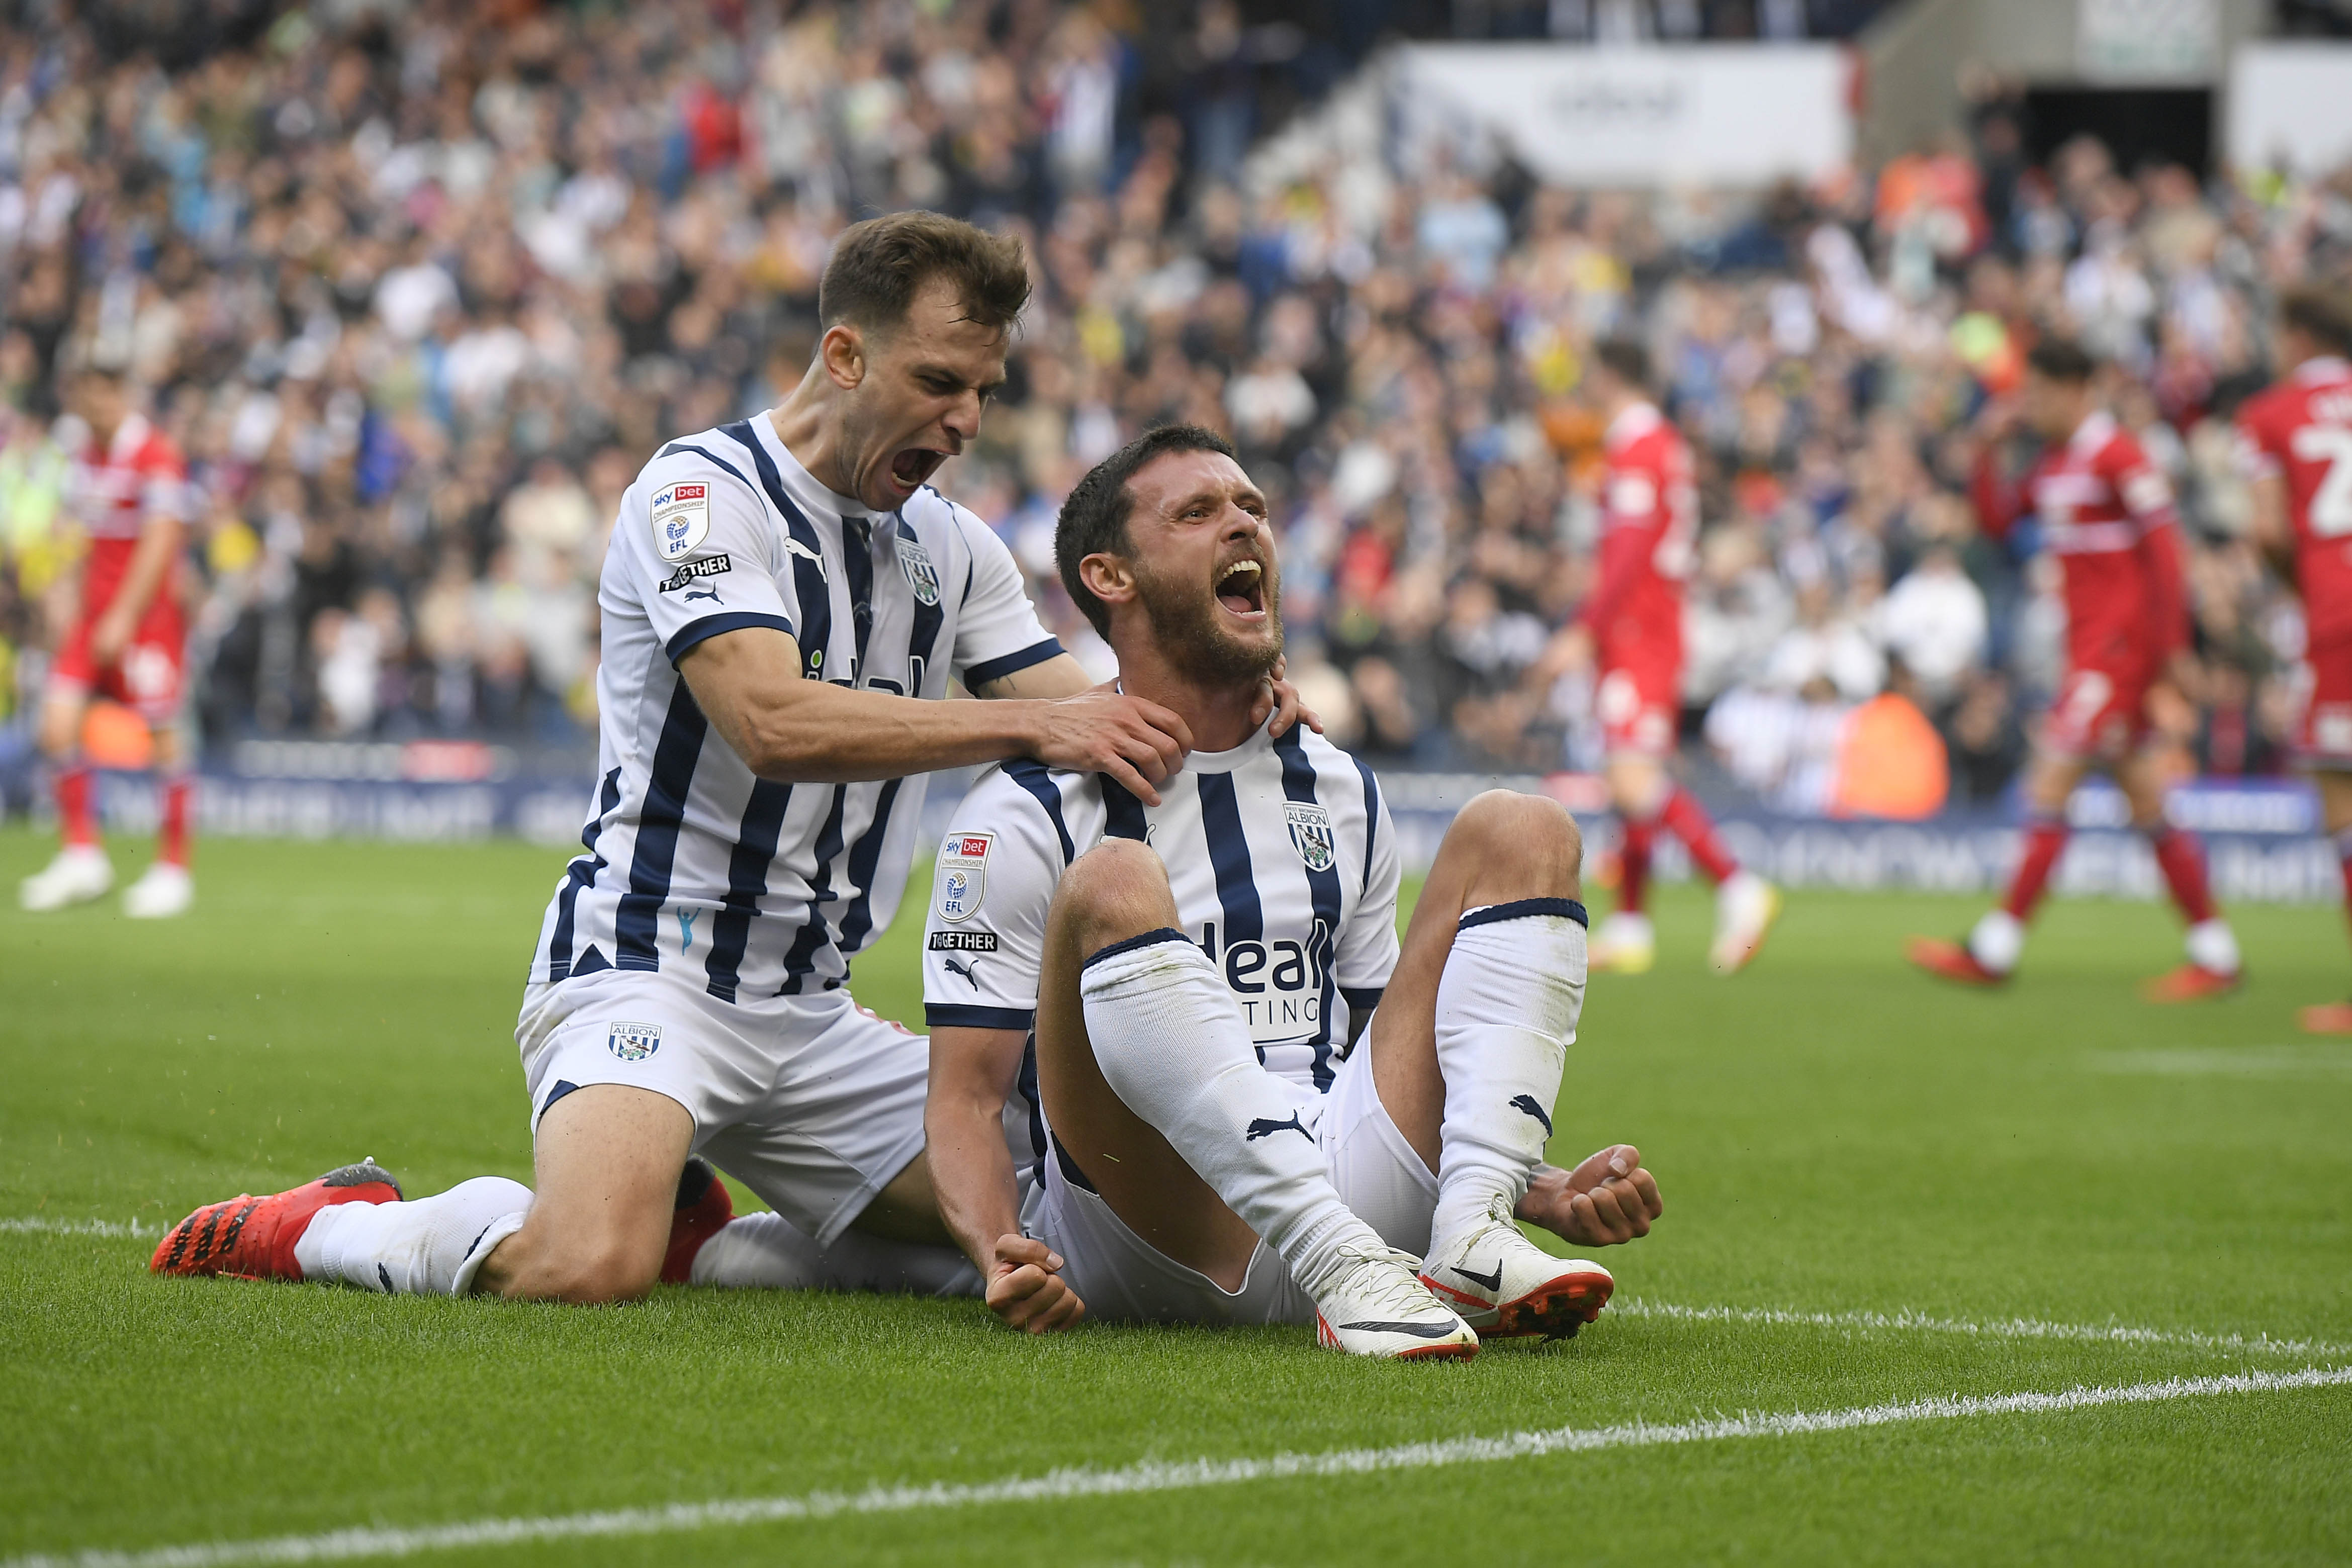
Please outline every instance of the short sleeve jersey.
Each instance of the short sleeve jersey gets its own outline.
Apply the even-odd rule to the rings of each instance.
[[[2042,548],[2057,557],[2063,571],[2070,661],[2075,669],[2142,668],[2183,641],[2185,630],[2168,612],[2177,591],[2151,576],[2158,566],[2143,545],[2150,534],[2175,525],[2172,486],[2133,435],[2104,410],[2088,416],[2067,442],[2046,450],[2026,478],[2018,500],[2038,518]],[[2004,507],[1985,517],[1989,528],[2000,535],[2016,519]]]
[[[2352,364],[2332,356],[2305,361],[2284,381],[2247,402],[2238,418],[2242,458],[2251,476],[2282,478],[2296,546],[2296,573],[2312,646],[2325,648],[2352,643]]]
[[[926,1015],[929,1026],[1030,1030],[1037,1002],[1047,913],[1061,874],[1073,860],[1107,838],[1138,839],[1157,850],[1167,867],[1182,928],[1220,969],[1265,1067],[1318,1091],[1329,1088],[1355,1022],[1377,1005],[1400,953],[1395,924],[1400,872],[1395,832],[1370,768],[1300,726],[1276,741],[1262,730],[1231,752],[1191,755],[1182,770],[1160,785],[1162,804],[1148,808],[1114,780],[1016,759],[983,772],[950,820],[934,874],[924,949]],[[1034,1068],[1024,1066],[1022,1080],[1043,1154],[1043,1121],[1034,1117]]]
[[[530,975],[549,982],[609,968],[689,972],[720,1000],[834,989],[846,981],[849,958],[889,924],[904,889],[926,779],[798,785],[758,778],[709,725],[676,666],[694,647],[720,633],[770,627],[797,640],[803,676],[868,692],[943,699],[952,675],[972,689],[1061,653],[1038,622],[1009,551],[979,517],[927,487],[895,513],[879,517],[819,484],[793,456],[764,416],[672,442],[624,495],[601,576],[600,774],[583,844],[548,905]]]

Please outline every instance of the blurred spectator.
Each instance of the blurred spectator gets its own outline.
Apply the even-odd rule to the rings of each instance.
[[[1981,661],[1987,643],[1989,619],[1984,594],[1964,572],[1957,550],[1940,543],[1923,553],[1916,566],[1877,606],[1876,629],[1879,644],[1900,660],[1916,680],[1925,701],[1939,709],[1957,695],[1962,678]]]

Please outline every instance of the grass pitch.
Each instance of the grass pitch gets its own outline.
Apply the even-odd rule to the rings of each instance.
[[[1651,1239],[1605,1253],[1620,1301],[1573,1343],[1497,1346],[1467,1365],[1375,1366],[1315,1350],[1310,1333],[1094,1327],[1043,1343],[999,1330],[977,1303],[667,1290],[635,1308],[578,1310],[148,1277],[154,1235],[200,1201],[285,1186],[371,1153],[421,1195],[477,1173],[530,1176],[521,1079],[509,1033],[531,938],[562,857],[518,845],[428,848],[224,842],[203,845],[198,913],[161,926],[123,922],[112,904],[0,924],[0,1561],[294,1538],[276,1561],[404,1550],[428,1561],[1085,1563],[1842,1561],[2341,1562],[2352,1556],[2352,1385],[2255,1388],[2067,1409],[1966,1401],[2352,1364],[2352,1046],[2299,1038],[2293,1010],[2352,981],[2340,917],[2326,909],[2236,911],[2255,979],[2241,997],[2190,1010],[2144,1006],[2132,988],[2178,952],[2171,917],[2157,906],[2059,902],[2042,918],[2020,983],[1991,997],[1938,988],[1899,964],[1904,932],[1958,930],[1975,905],[1944,898],[1798,894],[1759,966],[1729,983],[1702,972],[1706,903],[1688,890],[1664,898],[1656,972],[1595,981],[1559,1110],[1556,1158],[1631,1138],[1660,1176],[1669,1208]],[[860,1000],[907,1019],[920,1012],[913,929],[905,919],[856,968]],[[583,1513],[676,1506],[666,1531],[595,1534]],[[0,832],[0,889],[42,862],[47,841]],[[1738,1413],[1828,1415],[1818,1431],[1768,1423],[1661,1432]],[[1553,1452],[1510,1458],[1458,1440],[1540,1432]],[[1258,1460],[1221,1473],[1134,1468]],[[782,1499],[733,1515],[695,1505]]]

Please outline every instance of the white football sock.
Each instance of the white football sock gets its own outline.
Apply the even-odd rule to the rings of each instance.
[[[983,1291],[979,1270],[958,1250],[944,1247],[887,1240],[852,1230],[845,1231],[829,1247],[823,1248],[782,1216],[774,1213],[754,1213],[737,1217],[701,1246],[693,1261],[689,1281],[696,1286],[873,1291],[938,1296],[975,1296]]]
[[[2224,920],[2217,916],[2188,926],[2185,942],[2187,954],[2191,961],[2206,970],[2221,975],[2236,975],[2242,964],[2240,950],[2231,929]]]
[[[1094,1052],[1108,1082],[1126,1104],[1158,1130],[1234,1213],[1277,1252],[1302,1290],[1319,1294],[1343,1245],[1378,1249],[1383,1245],[1369,1226],[1345,1207],[1329,1180],[1320,1143],[1306,1127],[1297,1089],[1263,1068],[1234,998],[1214,967],[1183,933],[1169,929],[1106,948],[1087,963],[1081,979],[1084,1014]]]
[[[2006,910],[1997,907],[1984,914],[1972,930],[1966,946],[1980,966],[1994,974],[2006,975],[2015,968],[2021,957],[2025,934],[2023,924]]]
[[[483,1259],[505,1238],[520,1228],[533,1197],[529,1187],[507,1178],[487,1176],[468,1180],[430,1198],[382,1204],[347,1203],[320,1209],[295,1245],[295,1259],[306,1280],[351,1285],[385,1294],[467,1294]]]
[[[1433,1242],[1439,1245],[1484,1221],[1499,1194],[1515,1208],[1543,1156],[1569,1047],[1574,1040],[1587,979],[1587,932],[1570,900],[1540,897],[1475,908],[1464,913],[1440,979],[1435,1004],[1435,1050],[1445,1089],[1437,1204],[1432,1224]]]

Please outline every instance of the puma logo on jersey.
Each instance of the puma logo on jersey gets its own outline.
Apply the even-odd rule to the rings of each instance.
[[[1251,1121],[1245,1135],[1244,1142],[1254,1141],[1286,1130],[1294,1131],[1312,1141],[1311,1136],[1304,1127],[1299,1113],[1295,1113],[1291,1118],[1279,1121],[1260,1118]]]
[[[1553,1124],[1549,1116],[1533,1096],[1523,1093],[1512,1098],[1508,1103],[1511,1107],[1522,1112],[1537,1120],[1541,1124],[1548,1138],[1553,1134]]]
[[[690,601],[698,600],[707,600],[716,602],[721,602],[719,595],[715,589],[705,588],[698,590],[690,590],[681,596],[681,601]]]
[[[952,958],[943,959],[943,966],[947,971],[966,979],[976,992],[980,988],[973,969],[977,962],[976,957],[967,963],[960,963]]]

